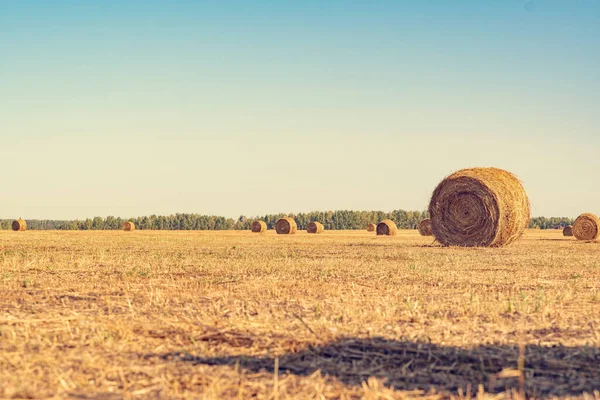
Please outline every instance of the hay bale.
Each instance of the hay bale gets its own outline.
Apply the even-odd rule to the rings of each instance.
[[[367,225],[366,230],[369,232],[374,232],[376,230],[376,226],[378,225],[372,223]]]
[[[307,232],[313,234],[317,234],[321,233],[325,230],[324,225],[319,222],[310,222],[307,226]]]
[[[495,168],[474,168],[461,170],[444,179],[433,192],[429,207],[433,234],[443,246],[469,246],[498,247],[510,244],[519,238],[528,226],[530,218],[530,205],[524,187],[517,177],[509,172]]]
[[[264,221],[260,220],[258,220],[251,223],[251,231],[254,233],[262,233],[267,231],[267,225]]]
[[[573,234],[577,240],[584,240],[588,241],[597,240],[600,235],[600,219],[595,215],[590,213],[586,213],[579,216],[576,220],[573,226]]]
[[[421,236],[433,236],[432,230],[431,227],[431,220],[429,219],[425,219],[420,222],[418,226],[418,230]]]
[[[295,234],[297,231],[297,225],[293,218],[286,217],[278,220],[275,227],[277,235],[278,234]]]
[[[12,230],[15,231],[24,231],[27,229],[27,225],[26,221],[22,219],[19,219],[12,222]]]
[[[123,226],[124,231],[134,231],[135,229],[135,224],[133,222],[129,221],[128,221],[124,223]]]
[[[572,226],[568,226],[563,229],[563,236],[568,237],[572,237],[573,235],[573,228]]]
[[[376,230],[376,234],[379,235],[395,236],[397,233],[397,227],[395,223],[391,220],[383,220],[377,225]]]

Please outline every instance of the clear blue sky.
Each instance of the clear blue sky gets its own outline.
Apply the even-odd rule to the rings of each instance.
[[[600,209],[600,0],[360,1],[74,1],[0,1],[0,123],[2,184],[0,218],[80,218],[111,215],[123,217],[184,212],[232,216],[333,209],[426,209],[431,191],[444,176],[463,167],[495,166],[511,170],[523,180],[532,202],[534,216],[572,216]]]

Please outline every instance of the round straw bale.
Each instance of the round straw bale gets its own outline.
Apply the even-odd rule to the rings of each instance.
[[[598,239],[600,235],[600,219],[595,215],[590,213],[586,213],[579,216],[576,220],[573,226],[573,234],[576,239],[590,241]]]
[[[367,225],[366,230],[369,232],[374,232],[376,230],[376,226],[378,225],[372,223]]]
[[[377,235],[381,235],[394,236],[397,234],[397,227],[395,223],[391,220],[383,220],[377,225],[376,230]]]
[[[566,226],[563,230],[563,236],[568,237],[572,237],[573,235],[573,227],[571,226]]]
[[[443,246],[469,246],[498,247],[510,244],[519,238],[528,226],[530,218],[530,205],[525,189],[516,176],[509,172],[495,168],[473,168],[460,170],[444,179],[433,192],[429,207],[433,235]]]
[[[267,225],[264,221],[260,220],[258,220],[251,223],[251,231],[254,233],[262,233],[267,231]]]
[[[431,228],[431,220],[429,219],[425,219],[420,222],[418,226],[418,230],[421,236],[433,236],[433,234]]]
[[[307,226],[307,232],[313,234],[317,234],[322,233],[325,229],[323,225],[319,222],[315,222],[317,221],[313,222],[310,222]]]
[[[277,234],[295,234],[297,230],[297,225],[294,219],[287,217],[279,219],[276,223],[276,226],[275,226]]]
[[[27,229],[27,225],[26,221],[22,219],[19,219],[12,222],[12,230],[15,231],[24,231]]]
[[[128,221],[124,223],[123,226],[124,231],[134,231],[135,229],[135,224],[133,222],[129,221]]]

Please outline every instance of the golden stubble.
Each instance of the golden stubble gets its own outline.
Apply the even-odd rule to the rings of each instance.
[[[395,237],[381,236],[363,231],[326,231],[321,234],[276,235],[273,230],[257,236],[249,232],[38,232],[0,232],[0,398],[44,397],[109,398],[339,398],[386,398],[468,396],[491,397],[505,392],[508,397],[519,397],[521,385],[529,396],[578,395],[600,386],[599,346],[600,334],[600,245],[563,237],[560,231],[527,231],[523,238],[506,248],[444,248],[414,231],[399,230]]]

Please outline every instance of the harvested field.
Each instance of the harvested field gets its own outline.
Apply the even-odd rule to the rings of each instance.
[[[0,398],[69,398],[86,399],[147,398],[235,398],[284,399],[290,398],[385,399],[428,396],[436,398],[480,393],[481,399],[504,394],[516,396],[519,390],[519,345],[524,345],[524,390],[529,397],[580,396],[600,388],[600,243],[576,241],[562,236],[562,231],[527,231],[522,239],[505,248],[460,248],[435,246],[416,231],[399,230],[396,237],[375,236],[364,231],[327,231],[315,236],[300,230],[296,235],[277,235],[273,230],[257,236],[249,232],[101,232],[0,232]]]

